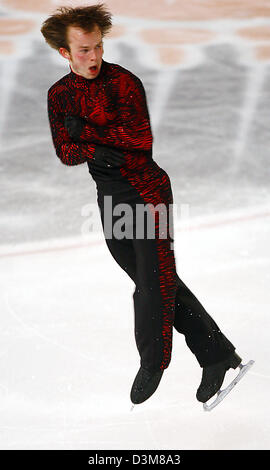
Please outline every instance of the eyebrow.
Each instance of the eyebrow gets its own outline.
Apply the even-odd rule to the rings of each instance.
[[[84,46],[80,46],[80,48],[87,48],[90,46],[86,45],[82,45]],[[98,45],[102,43],[102,39],[101,41],[95,44],[96,45]]]

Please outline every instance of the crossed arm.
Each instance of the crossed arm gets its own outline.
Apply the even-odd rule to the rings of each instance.
[[[112,146],[120,150],[144,150],[146,151],[151,149],[153,140],[152,135],[145,93],[142,83],[137,77],[133,78],[128,77],[122,85],[118,93],[118,100],[117,104],[119,112],[119,118],[114,122],[105,126],[99,126],[87,119],[82,128],[79,141],[74,141],[68,132],[65,126],[65,115],[72,115],[72,107],[68,90],[63,87],[59,90],[55,89],[50,89],[48,93],[48,114],[53,143],[58,157],[65,165],[76,165],[85,162],[94,158],[95,152],[98,145]]]

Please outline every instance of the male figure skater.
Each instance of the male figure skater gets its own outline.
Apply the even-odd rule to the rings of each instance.
[[[48,91],[48,114],[53,143],[58,157],[67,165],[86,163],[97,188],[98,203],[103,229],[105,212],[105,196],[112,196],[112,210],[120,203],[128,203],[134,210],[137,204],[145,207],[156,206],[161,203],[167,208],[174,202],[169,176],[154,160],[152,154],[152,135],[145,91],[141,80],[130,71],[117,64],[106,62],[103,58],[103,36],[112,28],[111,15],[102,4],[83,7],[61,7],[43,23],[41,31],[47,43],[69,61],[70,72],[52,85]],[[134,282],[135,339],[140,357],[140,366],[131,390],[131,401],[135,404],[142,403],[154,393],[171,358],[172,338],[172,328],[183,334],[187,344],[203,369],[202,380],[196,395],[198,401],[205,402],[219,391],[227,370],[239,366],[242,360],[235,352],[235,347],[225,336],[194,295],[177,275],[171,233],[167,222],[165,236],[159,237],[159,217],[148,209],[154,222],[154,237],[149,238],[145,231],[142,237],[136,237],[134,229],[132,238],[122,238],[104,233],[107,246],[112,255]],[[130,221],[132,228],[136,228],[136,221],[134,217]],[[113,213],[112,218],[114,223],[120,218]]]

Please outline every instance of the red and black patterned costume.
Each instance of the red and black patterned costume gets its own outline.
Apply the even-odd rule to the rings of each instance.
[[[103,60],[100,71],[94,79],[87,79],[71,71],[54,84],[48,91],[48,111],[52,137],[57,155],[65,165],[75,165],[87,162],[90,174],[96,183],[98,203],[104,230],[104,196],[112,196],[112,210],[120,203],[128,203],[135,210],[137,204],[151,204],[155,207],[162,202],[170,215],[173,198],[169,176],[152,158],[152,146],[153,140],[145,93],[142,81],[131,72],[117,64],[109,63]],[[221,361],[236,349],[221,332],[216,324],[193,294],[177,275],[171,235],[168,222],[166,226],[166,235],[161,238],[159,232],[159,213],[150,210],[154,219],[155,237],[127,238],[105,237],[108,248],[119,265],[124,269],[134,282],[136,287],[133,295],[135,316],[135,338],[141,361],[141,366],[151,371],[167,368],[170,362],[172,345],[172,327],[184,335],[188,346],[196,356],[201,367]],[[93,157],[96,145],[106,145],[124,152],[125,162],[120,168],[102,167],[96,165]],[[80,116],[88,121],[81,134],[79,142],[73,142],[64,125],[66,115]],[[131,224],[135,232],[136,220],[132,217]],[[114,223],[121,218],[119,214],[112,217]]]

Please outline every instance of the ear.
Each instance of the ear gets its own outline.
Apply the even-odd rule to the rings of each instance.
[[[70,55],[66,48],[61,47],[60,49],[59,47],[59,53],[65,58],[69,60],[70,59]]]

